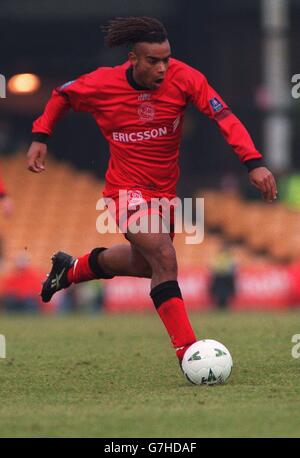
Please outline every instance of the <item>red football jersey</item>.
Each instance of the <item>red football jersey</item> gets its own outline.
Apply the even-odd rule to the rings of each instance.
[[[246,129],[214,89],[210,86],[202,73],[181,61],[171,58],[165,79],[157,90],[149,90],[138,86],[132,76],[132,68],[129,61],[115,67],[101,67],[94,71],[66,84],[54,90],[43,114],[33,123],[33,132],[51,135],[56,122],[69,108],[78,111],[91,113],[109,144],[110,152],[109,166],[106,175],[106,184],[104,196],[115,196],[119,189],[148,189],[155,196],[173,197],[176,193],[176,185],[179,175],[178,157],[185,109],[189,102],[193,103],[198,109],[216,122],[226,140],[232,147],[242,162],[258,163],[262,156],[256,149]]]

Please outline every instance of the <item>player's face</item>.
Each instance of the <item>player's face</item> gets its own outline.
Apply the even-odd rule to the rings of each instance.
[[[171,54],[170,45],[168,39],[162,43],[148,43],[144,42],[135,44],[133,51],[130,52],[128,56],[130,61],[133,66],[133,76],[137,83],[152,90],[158,89],[164,80],[169,63],[169,61]]]

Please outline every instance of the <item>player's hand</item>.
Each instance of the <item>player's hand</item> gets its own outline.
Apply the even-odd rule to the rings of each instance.
[[[274,201],[277,197],[277,188],[275,179],[272,173],[265,167],[258,167],[249,172],[249,178],[251,183],[262,192],[263,197],[266,201],[270,202]]]
[[[33,172],[38,173],[39,173],[45,170],[45,160],[47,152],[47,145],[43,143],[34,141],[31,145],[29,149],[27,154],[28,164],[28,169]]]

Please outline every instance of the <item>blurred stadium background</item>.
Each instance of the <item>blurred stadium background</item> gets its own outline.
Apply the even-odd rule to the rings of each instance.
[[[200,245],[185,245],[183,235],[176,236],[181,286],[189,308],[197,310],[225,307],[236,309],[281,309],[299,306],[300,302],[300,129],[300,100],[292,98],[291,76],[300,72],[299,41],[300,2],[296,0],[240,0],[205,1],[153,0],[149,2],[112,0],[108,3],[91,0],[85,0],[84,7],[79,0],[41,1],[2,0],[0,11],[1,74],[5,76],[7,85],[6,98],[0,98],[0,159],[1,175],[13,204],[13,210],[0,215],[1,256],[0,289],[2,311],[42,311],[46,313],[71,310],[94,311],[144,310],[153,308],[148,293],[149,280],[120,278],[107,282],[93,282],[57,295],[54,302],[46,307],[37,300],[41,279],[48,269],[50,255],[59,249],[77,256],[97,246],[107,246],[124,240],[121,235],[101,235],[96,232],[96,203],[100,196],[108,158],[108,147],[89,115],[69,113],[58,125],[49,145],[49,155],[46,172],[39,176],[27,172],[25,154],[30,143],[32,122],[41,112],[53,88],[99,66],[115,65],[126,60],[126,49],[110,50],[104,47],[100,26],[116,15],[149,15],[161,19],[167,27],[174,56],[201,70],[247,127],[279,183],[279,200],[272,205],[262,202],[259,193],[248,184],[247,174],[212,122],[192,108],[188,109],[181,151],[181,177],[178,189],[179,197],[205,197],[205,239]],[[13,76],[30,72],[36,76],[37,87],[22,89]]]

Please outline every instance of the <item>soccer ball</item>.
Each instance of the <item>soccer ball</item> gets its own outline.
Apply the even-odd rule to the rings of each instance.
[[[233,364],[231,355],[227,348],[218,341],[210,339],[204,339],[196,342],[188,348],[184,355],[182,362],[182,369],[185,376],[191,383],[199,385],[204,384],[208,385],[221,384],[225,383],[230,376]]]

